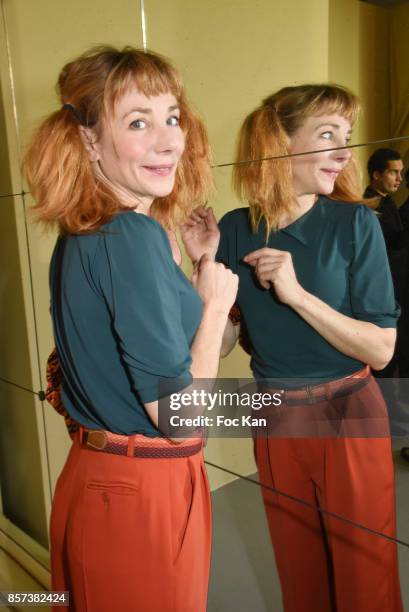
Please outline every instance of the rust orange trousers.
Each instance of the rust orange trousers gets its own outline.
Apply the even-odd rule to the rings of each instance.
[[[50,529],[51,543],[52,590],[70,590],[70,611],[82,612],[205,612],[206,608],[210,559],[211,535],[211,512],[209,488],[201,452],[188,457],[166,458],[138,458],[109,454],[85,448],[79,444],[79,434],[75,434],[74,442],[56,488],[53,504]]]
[[[366,387],[338,401],[338,405],[332,406],[336,413],[352,414],[354,418],[337,423],[355,433],[367,433],[367,437],[255,437],[255,455],[261,482],[312,504],[320,506],[389,536],[396,537],[394,474],[385,403],[373,378]],[[262,494],[282,589],[284,612],[402,612],[396,544],[359,529],[337,519],[301,505],[264,488]],[[330,414],[331,402],[327,402],[320,414]],[[287,428],[280,422],[277,431],[283,431]],[[288,410],[298,411],[298,406],[287,406]],[[317,427],[318,419],[311,426]]]

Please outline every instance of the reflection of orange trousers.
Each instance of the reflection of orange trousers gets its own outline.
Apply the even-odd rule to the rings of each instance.
[[[396,545],[386,540],[316,511],[262,488],[263,497],[281,585],[285,612],[399,612],[403,610],[400,593]],[[350,519],[389,536],[396,536],[393,462],[389,438],[289,438],[260,437],[255,439],[255,453],[261,482]],[[383,402],[371,384],[359,393],[360,399],[369,392]]]
[[[104,453],[81,447],[76,437],[56,488],[51,519],[51,543],[52,589],[70,591],[70,610],[77,612],[110,612],[117,610],[123,612],[205,612],[206,606],[210,558],[211,528],[211,514],[209,490],[201,452],[188,457],[166,458],[135,458]]]

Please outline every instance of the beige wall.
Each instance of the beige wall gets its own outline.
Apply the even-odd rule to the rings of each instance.
[[[362,110],[353,133],[352,143],[361,143],[390,137],[390,94],[389,71],[389,27],[392,11],[378,6],[353,0],[330,0],[329,20],[329,66],[328,79],[349,88],[357,94],[361,100]],[[366,163],[369,156],[377,146],[373,145],[356,149],[355,153],[360,164],[362,177],[362,187],[366,186]]]
[[[409,52],[409,5],[406,3],[396,7],[391,16],[390,29],[390,35],[393,42],[390,47],[390,67],[392,100],[391,117],[391,131],[394,136],[409,135],[409,71],[407,70],[406,63]],[[406,161],[409,162],[409,141],[401,142],[398,147],[402,155],[406,156]]]
[[[390,26],[390,36],[393,43],[390,47],[390,74],[392,99],[391,118],[391,133],[394,135],[409,135],[409,72],[406,67],[406,59],[409,53],[409,4],[405,3],[396,7],[396,9],[391,13]],[[409,139],[397,145],[392,145],[399,150],[404,158],[405,168],[409,168]],[[396,195],[396,200],[400,205],[405,201],[408,196],[408,190],[404,182]]]
[[[359,31],[360,43],[359,66],[359,94],[361,98],[363,110],[362,115],[362,129],[360,135],[362,142],[367,142],[375,140],[388,138],[392,136],[390,121],[391,115],[390,84],[390,22],[393,11],[381,7],[359,2]],[[383,146],[396,146],[387,144],[369,145],[361,150],[361,156],[363,167],[363,176],[366,185],[368,180],[366,168],[367,160],[374,150]]]
[[[328,80],[350,88],[357,93],[359,86],[359,19],[360,3],[355,0],[329,0],[329,59]]]
[[[238,127],[247,113],[266,95],[284,85],[313,81],[335,80],[357,90],[364,100],[366,113],[357,130],[355,139],[381,137],[389,133],[387,67],[381,49],[389,31],[383,27],[388,15],[384,10],[352,0],[259,0],[255,2],[235,0],[145,0],[148,46],[171,57],[183,73],[191,99],[207,123],[216,163],[232,161]],[[58,106],[53,86],[63,63],[93,44],[103,42],[118,45],[142,43],[139,0],[121,0],[119,5],[106,0],[35,0],[2,0],[9,37],[17,116],[15,121],[6,45],[3,41],[0,58],[11,171],[1,184],[1,192],[22,190],[19,170],[20,146],[26,142],[35,123]],[[6,320],[15,316],[17,330],[7,325],[1,330],[3,347],[0,364],[6,359],[19,380],[37,389],[44,385],[44,363],[53,343],[48,312],[48,264],[55,237],[43,235],[38,228],[30,224],[26,228],[21,200],[8,201],[7,236],[10,246],[0,253],[0,278],[18,277],[20,284],[5,311]],[[68,441],[61,418],[48,407],[21,395],[13,397],[14,406],[32,402],[28,410],[33,416],[30,429],[37,440],[37,482],[47,514],[52,489],[68,448]],[[242,473],[254,472],[250,441],[210,440],[206,452],[209,459]],[[217,191],[211,202],[219,215],[238,205],[230,187],[231,171],[227,169],[214,169]],[[221,365],[221,376],[249,376],[248,358],[238,347]],[[227,481],[223,472],[209,470],[212,487],[217,487]]]

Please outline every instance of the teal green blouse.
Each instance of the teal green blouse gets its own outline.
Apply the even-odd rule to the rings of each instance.
[[[64,377],[62,401],[70,416],[85,426],[92,428],[103,428],[121,434],[142,433],[149,436],[161,435],[148,418],[142,405],[184,388],[192,382],[190,346],[202,316],[202,303],[197,293],[173,259],[168,237],[159,223],[147,216],[130,211],[117,216],[97,233],[62,237],[58,239],[52,258],[50,269],[51,306],[55,340]]]
[[[236,209],[226,214],[220,222],[221,239],[217,259],[223,262],[239,275],[239,289],[237,299],[242,325],[249,341],[252,371],[257,379],[333,379],[353,373],[363,367],[362,363],[343,354],[330,344],[292,309],[278,300],[272,290],[264,290],[258,283],[251,267],[243,262],[243,256],[265,246],[290,252],[298,280],[304,289],[316,296],[344,315],[387,328],[395,327],[399,312],[394,293],[384,241],[378,220],[373,212],[366,206],[334,201],[322,196],[309,211],[289,226],[271,234],[267,244],[265,242],[265,227],[262,223],[257,234],[251,231],[247,208]]]

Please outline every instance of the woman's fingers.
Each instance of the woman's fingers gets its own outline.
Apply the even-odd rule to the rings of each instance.
[[[207,265],[214,265],[214,263],[212,259],[208,253],[204,253],[201,257],[197,265],[197,268],[199,272]]]
[[[182,230],[186,230],[192,227],[196,226],[197,222],[190,218],[189,217],[181,227]]]
[[[263,288],[269,289],[272,282],[276,288],[277,282],[284,291],[294,274],[291,254],[287,252],[276,249],[272,249],[266,247],[252,252],[245,256],[244,261],[253,267],[258,281]]]
[[[196,267],[197,273],[195,280],[195,285],[202,299],[205,304],[212,302],[217,305],[222,310],[229,311],[236,297],[238,284],[238,276],[234,274],[222,264],[213,261],[209,254],[204,254],[201,258]]]
[[[203,206],[198,207],[192,211],[189,217],[190,220],[196,222],[194,223],[199,223],[207,220],[208,213],[208,209]]]
[[[194,211],[193,211],[190,216],[190,218],[191,220],[197,222],[195,223],[199,223],[203,221],[203,216]]]
[[[209,230],[212,231],[218,232],[218,226],[216,218],[212,207],[210,207],[206,209],[206,223]]]
[[[281,250],[266,247],[257,250],[247,254],[243,259],[244,262],[254,266],[256,262],[262,258],[275,258],[279,256],[282,256],[286,254],[286,252]]]
[[[195,209],[189,216],[185,221],[181,227],[193,227],[200,223],[204,223],[207,229],[213,232],[218,232],[218,226],[216,218],[213,211],[212,207],[207,208],[202,206]]]
[[[259,262],[256,266],[256,271],[258,274],[267,272],[280,269],[282,267],[283,263],[283,262],[278,260],[276,261],[271,261]]]
[[[261,286],[266,289],[270,288],[270,283],[274,283],[277,278],[282,267],[282,263],[280,262],[273,264],[270,262],[257,267],[255,270],[257,278]]]

